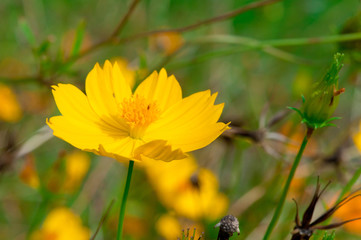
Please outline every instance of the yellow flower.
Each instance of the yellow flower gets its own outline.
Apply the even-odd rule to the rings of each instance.
[[[159,234],[167,240],[177,239],[178,236],[179,238],[182,229],[179,222],[175,217],[168,214],[166,215],[162,215],[158,220],[156,223],[156,229]]]
[[[85,153],[80,151],[74,151],[65,157],[65,169],[66,175],[64,185],[65,190],[68,191],[72,191],[76,189],[81,183],[88,171],[90,166],[90,160],[89,156]]]
[[[53,130],[53,134],[80,149],[115,158],[120,161],[129,160],[141,161],[145,159],[152,159],[168,161],[186,158],[185,153],[204,147],[212,142],[224,131],[228,128],[228,124],[217,122],[223,109],[224,104],[213,105],[217,94],[211,94],[209,90],[197,93],[182,99],[182,93],[181,88],[174,76],[168,77],[166,72],[163,68],[159,74],[154,72],[138,86],[133,94],[117,63],[113,65],[107,60],[103,69],[97,63],[86,79],[86,96],[77,88],[70,84],[61,84],[53,87],[53,94],[58,108],[62,115],[50,118],[47,123]]]
[[[1,104],[0,111],[0,120],[2,120],[8,122],[16,122],[20,120],[22,116],[22,112],[16,96],[12,90],[12,89],[5,85],[0,84],[0,106]]]
[[[171,214],[167,213],[169,214],[162,215],[157,221],[155,227],[160,236],[161,236],[166,240],[172,240],[180,238],[182,235],[182,230],[185,230],[185,236],[187,232],[188,227],[189,229],[189,236],[193,236],[194,230],[195,227],[196,229],[196,235],[199,235],[199,233],[203,232],[203,228],[201,225],[192,223],[181,223],[176,217]]]
[[[82,240],[86,240],[90,239],[90,230],[82,225],[80,217],[76,215],[70,210],[64,207],[58,208],[53,210],[46,218],[41,229],[33,234],[31,240],[67,240],[71,239]]]
[[[173,210],[180,215],[194,220],[201,219],[205,219],[214,220],[224,215],[228,206],[228,200],[226,196],[218,191],[219,185],[216,176],[210,171],[206,169],[198,167],[194,158],[190,157],[181,161],[174,161],[170,163],[158,162],[160,161],[150,163],[146,162],[146,172],[160,199],[164,205]]]

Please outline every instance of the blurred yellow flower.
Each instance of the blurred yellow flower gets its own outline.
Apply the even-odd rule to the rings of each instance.
[[[181,224],[181,223],[176,217],[171,214],[167,213],[169,214],[162,215],[157,221],[155,227],[159,235],[163,237],[166,240],[172,240],[177,239],[182,237],[182,230],[185,230],[185,235],[187,230],[189,227],[189,235],[193,237],[194,229],[195,227],[197,236],[198,234],[203,232],[203,228],[202,226],[198,224],[188,223]]]
[[[64,185],[64,190],[67,191],[72,191],[76,189],[81,183],[88,171],[90,166],[90,158],[86,153],[79,151],[73,151],[72,153],[68,154],[65,158],[65,171],[66,175]]]
[[[356,133],[353,137],[354,142],[359,151],[361,152],[361,121],[360,124],[358,133]]]
[[[131,68],[130,67],[128,62],[126,59],[119,57],[112,59],[111,62],[114,65],[116,62],[118,65],[120,70],[131,89],[133,89],[135,82],[136,71]]]
[[[159,49],[167,55],[170,55],[174,53],[178,50],[184,45],[184,40],[180,33],[174,32],[167,32],[163,33],[159,33],[154,35],[150,38],[151,47]]]
[[[178,236],[179,238],[182,229],[180,224],[178,220],[175,217],[168,214],[167,215],[163,215],[160,217],[156,223],[156,227],[155,225],[157,231],[164,239],[169,240],[177,239]]]
[[[76,215],[70,210],[64,207],[62,207],[52,210],[46,218],[41,229],[37,231],[32,235],[31,240],[68,240],[72,239],[81,240],[90,240],[90,230],[86,227],[83,226],[80,217]]]
[[[158,161],[147,162],[145,167],[147,174],[159,197],[163,204],[180,215],[194,220],[203,219],[215,220],[225,214],[228,206],[228,198],[218,190],[219,186],[218,180],[212,172],[206,169],[198,167],[194,158],[190,157],[181,161],[174,161],[170,163],[166,163]]]
[[[23,168],[20,173],[20,179],[26,184],[31,187],[36,189],[39,187],[40,183],[39,178],[37,172],[35,168],[34,157],[31,155],[26,155],[25,162]]]
[[[224,131],[228,128],[228,124],[217,122],[222,112],[224,104],[213,105],[217,94],[211,94],[209,90],[197,93],[182,99],[182,93],[180,85],[173,75],[169,77],[163,68],[159,74],[154,72],[138,86],[133,94],[117,63],[113,65],[107,60],[102,69],[97,63],[86,79],[86,95],[73,85],[69,84],[61,84],[53,87],[53,94],[57,105],[62,115],[50,118],[47,123],[53,130],[54,135],[68,142],[81,150],[93,152],[97,154],[112,157],[120,161],[152,159],[168,161],[186,158],[185,153],[204,147],[212,142]]]
[[[18,121],[21,119],[22,115],[22,111],[19,104],[15,94],[12,90],[12,89],[5,85],[1,84],[0,85],[0,106],[1,104],[0,111],[0,120],[13,123]]]
[[[334,215],[337,218],[343,221],[347,221],[353,219],[359,218],[361,215],[361,197],[357,197],[348,202],[337,210]],[[361,220],[357,220],[343,225],[343,228],[350,232],[360,235],[361,235]]]
[[[90,158],[88,154],[78,150],[76,150],[69,153],[62,152],[57,160],[53,163],[52,167],[44,179],[47,183],[46,184],[48,189],[53,192],[58,193],[71,193],[78,189],[82,183],[84,178],[88,172],[90,167]]]

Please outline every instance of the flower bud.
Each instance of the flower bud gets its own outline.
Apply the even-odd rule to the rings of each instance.
[[[342,62],[344,55],[339,53],[334,55],[334,60],[331,66],[321,81],[316,82],[312,87],[310,92],[304,99],[304,103],[300,111],[299,109],[291,108],[295,110],[300,114],[303,119],[301,120],[311,129],[315,129],[330,125],[333,125],[328,122],[338,118],[330,118],[336,108],[338,104],[338,95],[339,95],[346,90],[343,88],[338,90],[338,81],[339,77],[338,74],[343,65]]]

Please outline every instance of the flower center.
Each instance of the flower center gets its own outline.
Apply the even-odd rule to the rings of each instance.
[[[137,95],[133,95],[132,97],[123,100],[123,101],[120,105],[121,112],[121,116],[127,123],[130,127],[130,136],[133,138],[139,139],[143,137],[146,129],[150,124],[158,119],[160,114],[160,111],[155,102],[149,103],[144,97]]]

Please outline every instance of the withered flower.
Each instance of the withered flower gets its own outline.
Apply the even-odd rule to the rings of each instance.
[[[236,231],[238,234],[239,235],[240,234],[239,223],[238,219],[232,215],[227,215],[220,220],[220,222],[215,225],[214,228],[218,227],[220,228],[219,231],[218,235],[217,240],[229,240],[229,239]]]
[[[317,180],[317,186],[313,197],[308,207],[303,215],[302,221],[300,221],[299,216],[298,206],[296,201],[294,200],[296,204],[296,210],[295,223],[296,225],[291,233],[292,235],[291,240],[309,240],[315,230],[322,230],[333,229],[343,225],[350,222],[361,219],[361,217],[352,219],[345,221],[330,224],[326,225],[319,225],[327,220],[340,208],[348,202],[355,198],[360,196],[361,194],[353,195],[349,195],[338,202],[334,206],[330,208],[324,213],[316,219],[312,221],[313,214],[317,203],[319,199],[327,187],[329,186],[330,182],[320,191],[320,187],[319,180]]]

